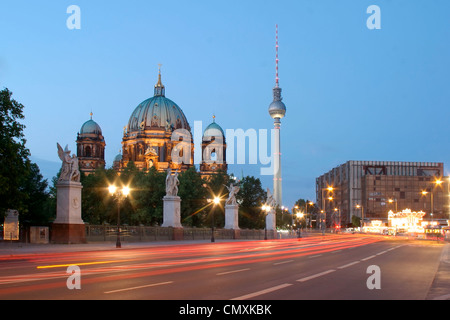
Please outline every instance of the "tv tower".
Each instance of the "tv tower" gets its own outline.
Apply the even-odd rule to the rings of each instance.
[[[274,119],[275,139],[275,144],[273,150],[273,163],[274,167],[273,182],[273,188],[274,200],[276,201],[277,205],[282,206],[282,186],[281,163],[281,150],[280,139],[281,119],[285,116],[286,110],[286,106],[282,101],[281,92],[282,90],[279,86],[278,65],[279,61],[278,56],[278,25],[276,25],[276,69],[275,86],[273,89],[273,101],[269,107],[269,112],[270,116]]]

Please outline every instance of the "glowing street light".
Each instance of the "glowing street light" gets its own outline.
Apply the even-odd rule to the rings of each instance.
[[[108,188],[110,195],[117,198],[118,209],[117,218],[117,233],[116,248],[121,248],[120,231],[120,202],[127,197],[130,193],[131,189],[127,186],[126,186],[121,189],[120,189],[114,185],[110,185]]]
[[[429,193],[430,193],[431,207],[431,213],[430,211],[431,216],[431,218],[434,213],[434,199],[433,201],[434,194],[434,187],[439,186],[441,186],[441,185],[444,181],[439,178],[437,178],[432,182],[436,185],[432,188],[431,187],[431,191],[429,192],[427,190],[423,190],[421,193],[426,196]]]
[[[267,218],[267,214],[271,211],[271,206],[263,204],[265,205],[262,206],[262,210],[266,212],[265,214]],[[266,221],[264,229],[265,233],[264,240],[267,240],[267,223]]]
[[[357,204],[355,207],[358,209],[361,209],[361,231],[363,231],[364,225],[364,209],[362,205]]]
[[[116,193],[117,187],[114,185],[110,185],[108,189],[110,194],[113,195]]]
[[[325,201],[324,191],[333,192],[335,187],[329,186],[326,188],[322,188],[322,192],[321,197],[322,195],[322,200],[321,213],[323,212],[324,213],[324,217],[323,218],[321,214],[321,220],[322,235],[326,234],[325,233],[326,223]],[[332,196],[328,196],[326,199],[330,201],[334,200]]]
[[[214,209],[213,207],[212,215],[212,219],[211,236],[211,242],[215,242],[214,231]],[[213,206],[219,205],[221,200],[219,196],[215,196],[212,200],[213,204]]]
[[[395,212],[399,211],[398,210],[398,202],[396,198],[392,199],[388,199],[389,204],[390,203],[394,203],[395,201]]]

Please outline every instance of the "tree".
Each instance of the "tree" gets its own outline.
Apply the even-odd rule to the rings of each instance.
[[[220,170],[209,176],[207,180],[205,185],[208,199],[212,200],[216,197],[219,197],[221,199],[220,204],[215,205],[211,203],[210,207],[208,209],[208,218],[206,223],[208,227],[212,225],[212,217],[214,214],[214,223],[215,227],[223,227],[225,223],[225,212],[224,208],[225,202],[228,197],[228,191],[226,187],[230,185],[230,176],[225,172]]]
[[[27,175],[22,181],[20,189],[25,195],[26,203],[22,206],[22,210],[20,213],[20,218],[22,223],[26,223],[30,225],[47,225],[52,218],[53,214],[48,204],[49,195],[47,190],[48,184],[47,180],[43,180],[43,176],[40,172],[38,165],[34,163],[30,163],[30,169]]]
[[[239,210],[239,225],[241,228],[256,229],[263,229],[265,226],[265,214],[262,210],[262,207],[266,200],[267,194],[263,188],[260,179],[250,176],[246,176],[240,182],[240,190],[237,196],[237,200],[240,205]]]
[[[161,225],[163,220],[163,201],[162,199],[165,195],[165,184],[166,172],[158,172],[155,167],[151,167],[148,172],[140,171],[142,172],[134,174],[134,178],[131,182],[131,188],[130,203],[133,208],[134,212],[132,219],[130,219],[130,224]]]
[[[293,205],[298,207],[299,208],[295,211],[302,212],[307,215],[305,215],[301,222],[303,227],[306,227],[306,224],[308,224],[308,228],[312,224],[312,220],[315,220],[318,212],[320,212],[319,208],[317,206],[313,201],[309,200],[302,199],[298,199],[295,203],[295,205]]]
[[[180,175],[179,180],[180,182],[178,195],[182,199],[181,206],[181,220],[182,224],[192,226],[201,227],[205,225],[205,209],[208,203],[207,201],[208,195],[207,190],[204,186],[205,182],[202,178],[199,172],[197,172],[195,167],[191,167]]]
[[[353,215],[351,219],[352,223],[352,226],[356,228],[361,226],[361,218],[354,215]]]
[[[25,146],[26,142],[23,131],[25,126],[18,121],[25,119],[23,113],[24,106],[12,98],[12,93],[6,88],[0,92],[0,217],[3,217],[6,209],[16,209],[20,212],[24,210],[27,196],[24,190],[21,186],[24,182],[24,177],[28,176],[31,164],[28,158],[30,154],[29,150]]]
[[[290,229],[290,227],[292,224],[292,217],[291,212],[290,214],[288,210],[284,210],[278,206],[275,208],[276,218],[276,226],[281,229]]]
[[[101,224],[106,222],[109,223],[116,221],[116,207],[112,198],[108,190],[109,183],[115,182],[118,176],[114,170],[97,169],[94,173],[87,175],[81,174],[81,182],[83,186],[82,193],[82,217],[83,221],[92,224]]]

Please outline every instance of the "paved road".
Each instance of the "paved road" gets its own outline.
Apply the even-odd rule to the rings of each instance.
[[[400,239],[354,234],[356,235],[342,235],[310,236],[303,239],[176,244],[127,247],[120,249],[99,247],[88,251],[73,250],[79,247],[71,247],[69,252],[59,250],[35,251],[29,250],[0,252],[0,299],[140,299],[163,300],[254,300],[341,299],[347,300],[370,299],[445,299],[450,293],[447,278],[449,270],[442,267],[442,260],[448,260],[448,245],[427,241],[407,241]],[[69,266],[78,266],[73,273],[67,273]]]

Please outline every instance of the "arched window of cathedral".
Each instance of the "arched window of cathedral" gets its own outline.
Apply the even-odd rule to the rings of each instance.
[[[90,146],[86,146],[85,149],[85,157],[91,157],[91,152],[92,154],[91,149],[91,148]]]
[[[158,127],[158,125],[159,119],[157,115],[155,114],[152,119],[151,126],[154,127]]]

